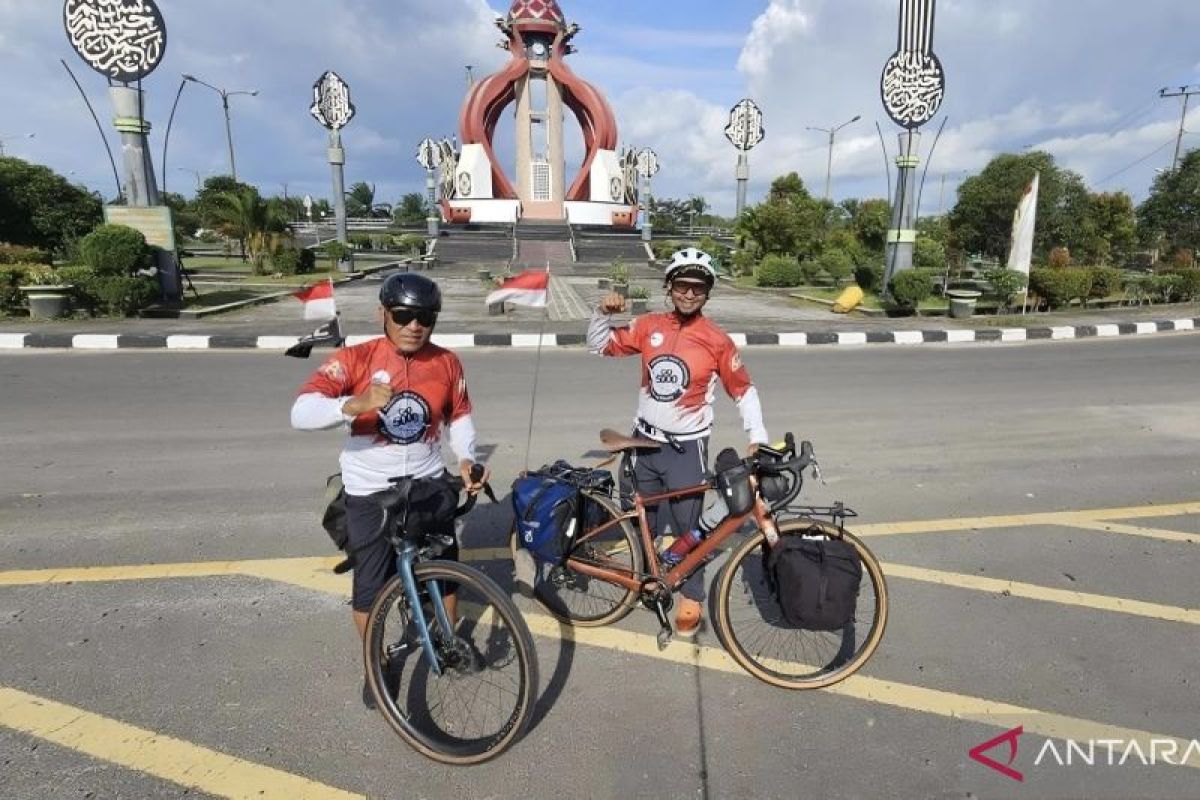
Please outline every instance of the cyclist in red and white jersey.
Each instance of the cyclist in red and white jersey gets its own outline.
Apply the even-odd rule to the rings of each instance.
[[[470,472],[475,463],[476,434],[463,366],[455,354],[429,341],[442,305],[440,289],[429,278],[414,274],[396,274],[386,279],[379,294],[384,337],[337,351],[302,386],[291,410],[292,427],[302,430],[348,429],[339,461],[346,495],[347,550],[353,563],[352,605],[354,622],[361,636],[365,630],[369,610],[378,593],[396,572],[394,549],[382,532],[383,511],[377,495],[390,487],[389,479],[402,476],[415,478],[410,513],[451,526],[458,493],[445,482],[449,476],[441,456],[442,430],[446,431],[467,491],[478,493],[489,474],[473,481]],[[458,548],[455,544],[440,557],[456,560]],[[364,703],[374,705],[364,684]],[[453,597],[447,595],[447,607],[453,615]]]
[[[648,494],[690,487],[702,482],[707,469],[707,447],[714,416],[712,404],[718,382],[736,403],[752,449],[769,441],[756,388],[731,337],[701,312],[717,280],[710,255],[693,247],[676,252],[665,272],[665,284],[673,311],[639,316],[625,326],[615,326],[610,315],[624,311],[625,298],[613,292],[605,296],[592,317],[587,336],[590,351],[612,357],[640,355],[642,365],[635,433],[668,445],[660,450],[645,452],[633,458],[634,478],[641,493]],[[695,496],[669,502],[655,514],[655,531],[660,535],[669,523],[676,537],[696,531],[702,510],[702,497]],[[676,625],[677,633],[692,634],[699,627],[704,594],[703,569],[684,584]]]

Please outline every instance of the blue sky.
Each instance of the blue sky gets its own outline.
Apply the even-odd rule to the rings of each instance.
[[[887,187],[876,121],[894,155],[897,129],[885,118],[878,96],[879,71],[895,46],[898,0],[656,0],[561,0],[566,17],[582,25],[573,69],[605,90],[617,113],[622,143],[655,148],[663,165],[654,190],[660,196],[706,195],[719,211],[733,211],[735,153],[721,134],[729,107],[743,96],[755,97],[766,113],[767,140],[751,154],[751,198],[760,197],[774,176],[796,169],[816,195],[824,190],[827,136],[805,127],[830,127],[861,113],[863,120],[839,132],[832,165],[834,198],[884,196]],[[475,0],[159,0],[169,31],[168,55],[146,84],[156,166],[162,158],[162,135],[182,72],[231,89],[256,88],[260,96],[232,99],[239,176],[269,193],[330,195],[323,130],[307,115],[312,83],[325,69],[335,69],[350,83],[359,115],[345,131],[348,181],[374,182],[381,201],[423,189],[423,174],[412,155],[421,137],[453,134],[465,87],[465,64],[483,76],[505,60],[491,18],[508,4]],[[923,199],[926,214],[951,205],[956,184],[1000,152],[1036,147],[1048,150],[1097,190],[1123,190],[1143,199],[1156,169],[1170,165],[1181,101],[1158,99],[1159,88],[1200,82],[1199,4],[1191,0],[939,0],[934,46],[947,71],[946,131],[933,155]],[[83,82],[107,127],[109,115],[103,80],[85,66],[66,43],[57,0],[0,0],[0,130],[7,152],[43,163],[111,196],[114,182],[94,125],[57,59],[65,58]],[[194,191],[196,177],[229,172],[220,99],[209,90],[189,85],[172,129],[166,182],[172,191]],[[1200,98],[1195,98],[1186,127],[1200,133]],[[939,118],[927,130],[923,147],[931,145]],[[1200,143],[1189,131],[1184,148]]]

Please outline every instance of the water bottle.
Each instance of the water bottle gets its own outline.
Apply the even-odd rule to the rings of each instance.
[[[671,567],[681,562],[687,554],[701,542],[703,537],[699,530],[693,529],[677,538],[662,554],[662,561],[664,565]]]

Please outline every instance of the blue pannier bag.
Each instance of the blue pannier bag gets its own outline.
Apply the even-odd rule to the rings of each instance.
[[[512,485],[512,499],[518,544],[543,562],[560,563],[569,553],[582,526],[596,525],[604,509],[581,493],[584,488],[606,495],[610,493],[614,482],[608,471],[574,468],[565,462],[560,461],[517,479]]]

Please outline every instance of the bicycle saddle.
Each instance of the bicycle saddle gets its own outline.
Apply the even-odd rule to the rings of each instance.
[[[662,444],[656,441],[641,437],[632,437],[626,436],[612,429],[607,428],[600,431],[600,439],[602,444],[609,452],[616,453],[629,450],[661,450]]]

